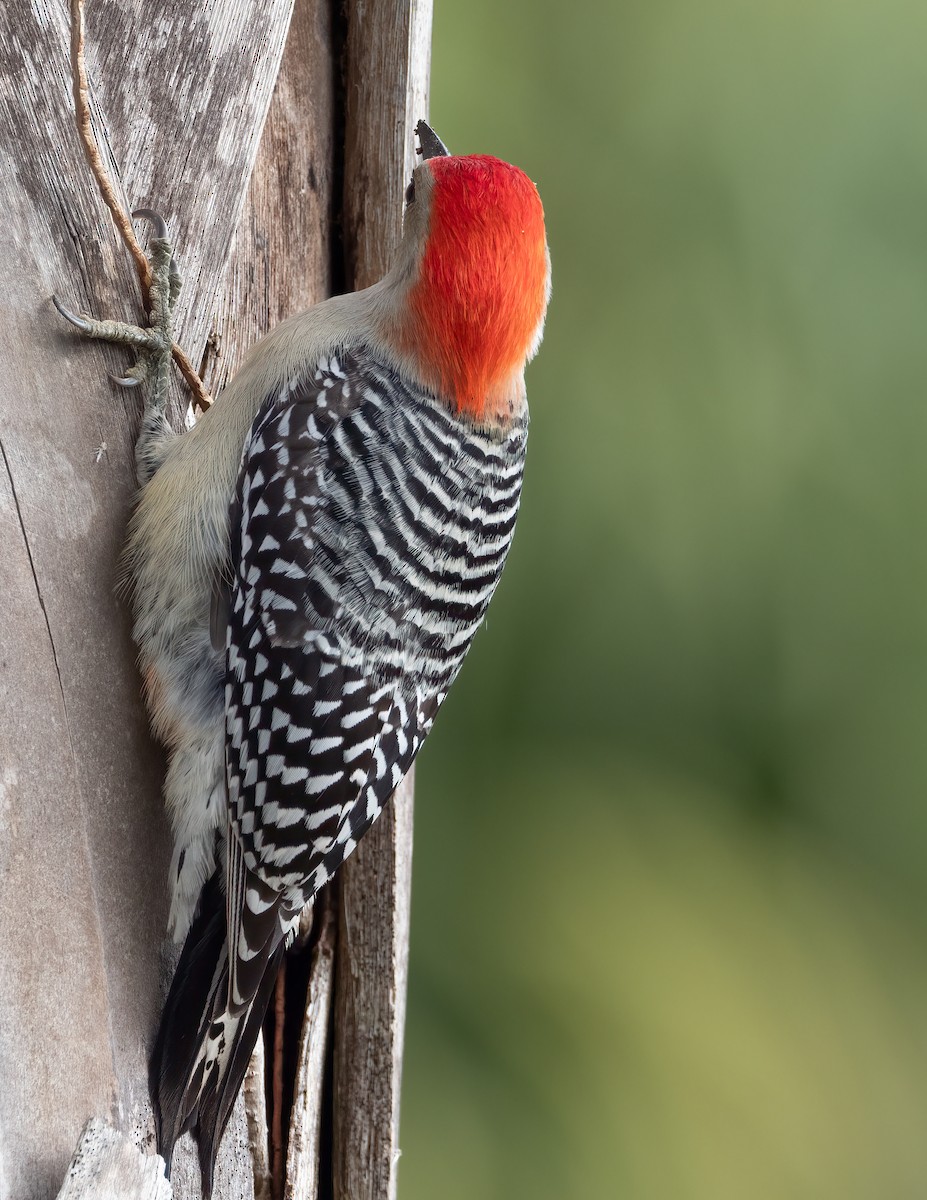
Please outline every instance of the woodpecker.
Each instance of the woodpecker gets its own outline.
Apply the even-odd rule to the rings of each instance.
[[[412,765],[482,620],[510,548],[519,501],[528,423],[523,369],[540,344],[550,289],[550,267],[542,206],[536,187],[520,169],[488,155],[452,156],[427,124],[418,123],[421,160],[408,187],[401,242],[389,273],[367,290],[329,299],[283,323],[255,346],[237,375],[191,430],[175,434],[165,418],[172,310],[180,287],[164,225],[149,209],[138,214],[153,220],[151,325],[145,330],[61,312],[87,335],[134,346],[141,355],[123,384],[149,383],[136,455],[141,492],[131,523],[126,560],[140,660],[153,727],[170,751],[164,797],[173,829],[170,929],[184,944],[150,1062],[158,1148],[169,1164],[176,1139],[191,1128],[197,1136],[205,1196],[210,1196],[218,1146],[252,1051],[280,962],[302,911],[355,847]]]

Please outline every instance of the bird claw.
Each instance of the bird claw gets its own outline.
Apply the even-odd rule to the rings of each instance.
[[[140,377],[131,375],[120,377],[110,373],[108,376],[113,383],[125,388],[134,388],[140,386],[143,381]]]
[[[161,348],[153,341],[153,331],[113,321],[100,321],[76,315],[67,308],[53,294],[52,299],[59,314],[86,336],[116,345],[124,345],[136,351],[141,357],[125,376],[109,374],[109,378],[121,387],[136,388],[150,377],[149,364],[150,356]]]
[[[165,221],[156,210],[145,208],[140,208],[132,211],[132,218],[137,219],[146,219],[153,225],[152,240],[168,241],[168,229]],[[180,275],[175,261],[172,255],[169,265],[169,285],[172,290],[172,301],[175,300],[180,288]]]
[[[58,313],[85,336],[132,349],[139,356],[136,363],[124,376],[109,374],[113,384],[133,390],[146,383],[151,386],[145,404],[146,419],[157,417],[155,424],[160,430],[168,398],[170,362],[177,348],[173,343],[171,318],[181,287],[181,279],[172,255],[166,222],[155,210],[140,207],[132,212],[133,218],[150,221],[152,228],[149,243],[147,292],[148,324],[141,326],[110,320],[98,320],[73,313],[54,296],[53,301]],[[202,408],[208,407],[209,399],[188,361],[178,351],[178,359],[188,381],[191,375],[199,387],[195,393]],[[147,470],[142,473],[147,480],[151,472]]]
[[[86,319],[75,314],[68,309],[61,303],[56,295],[52,295],[52,301],[60,315],[77,328],[85,333],[89,333],[91,329],[91,325]]]
[[[153,226],[153,237],[162,240],[166,240],[168,235],[167,225],[163,218],[154,210],[146,208],[140,208],[132,211],[131,217],[149,220]]]

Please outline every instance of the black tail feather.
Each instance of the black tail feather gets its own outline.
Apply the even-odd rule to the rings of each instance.
[[[149,1086],[154,1112],[158,1151],[165,1159],[169,1171],[175,1141],[194,1125],[195,1111],[184,1113],[184,1098],[204,1031],[203,1026],[208,1024],[212,1006],[209,1001],[217,970],[225,956],[226,923],[224,899],[218,873],[206,885],[201,896],[198,913],[187,936],[162,1016],[149,1068]]]
[[[149,1083],[154,1112],[158,1151],[165,1159],[169,1173],[174,1144],[188,1129],[196,1132],[205,1200],[209,1200],[218,1148],[242,1082],[266,1010],[284,948],[281,942],[268,957],[264,974],[252,1004],[238,1017],[228,1015],[228,964],[225,896],[217,872],[204,888],[197,916],[187,937],[163,1013],[149,1069]],[[221,1051],[221,1065],[213,1065],[204,1084],[204,1063],[199,1061],[201,1049],[220,1018],[228,1022],[228,1045]]]
[[[198,1148],[204,1196],[207,1200],[211,1194],[214,1168],[221,1139],[240,1089],[273,991],[285,947],[281,941],[268,959],[267,967],[256,994],[247,1012],[241,1016],[231,1047],[228,1065],[217,1086],[209,1089],[204,1095],[200,1104],[197,1131]]]

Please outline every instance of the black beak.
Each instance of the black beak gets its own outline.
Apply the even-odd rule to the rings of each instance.
[[[425,121],[421,120],[417,123],[415,131],[419,140],[419,152],[424,160],[439,157],[450,156],[450,152],[441,140]]]

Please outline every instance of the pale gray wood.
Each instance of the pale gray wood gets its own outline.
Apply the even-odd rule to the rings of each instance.
[[[206,357],[205,380],[215,395],[234,373],[247,349],[280,321],[330,295],[331,283],[334,135],[336,95],[330,6],[319,0],[298,0],[241,216],[234,233],[229,264],[214,311]]]
[[[155,1155],[144,1155],[127,1136],[105,1125],[102,1120],[96,1118],[87,1123],[71,1162],[57,1200],[172,1200],[171,1186],[164,1174],[164,1160]]]
[[[404,190],[416,162],[414,128],[419,119],[427,119],[432,17],[432,0],[349,0],[346,54],[346,109],[343,225],[348,286],[363,288],[379,279],[388,268],[401,233]]]
[[[159,958],[166,920],[167,831],[159,794],[164,761],[147,734],[124,599],[116,594],[117,562],[133,493],[132,462],[138,402],[108,385],[105,372],[125,370],[126,355],[80,341],[65,328],[47,300],[55,290],[71,305],[107,315],[138,316],[137,285],[126,255],[116,241],[78,147],[71,104],[67,7],[61,0],[8,0],[0,9],[0,272],[5,283],[0,292],[0,555],[5,568],[0,633],[0,922],[5,948],[0,984],[0,1195],[39,1200],[54,1196],[80,1130],[88,1116],[110,1112],[121,1127],[150,1139],[146,1059],[163,996]],[[151,201],[169,216],[188,284],[183,313],[198,311],[188,330],[208,330],[211,303],[223,276],[234,219],[242,203],[286,33],[291,0],[261,6],[217,0],[208,5],[88,2],[87,37],[96,126],[125,168],[117,177],[135,205]],[[234,1129],[218,1173],[221,1182],[241,1169]],[[243,1181],[221,1195],[251,1195],[248,1155]]]
[[[401,1070],[407,985],[411,878],[413,780],[411,773],[339,875],[340,915],[336,979],[334,1093],[333,1183],[336,1200],[393,1200],[397,1191]],[[388,267],[400,235],[404,189],[416,161],[414,125],[427,114],[432,14],[431,0],[352,0],[348,3],[344,221],[345,252],[350,284],[360,288],[378,279]]]
[[[337,1200],[391,1200],[396,1196],[399,1155],[399,1109],[408,961],[413,799],[413,779],[410,773],[394,794],[392,801],[341,874],[335,1020],[334,1193]]]
[[[330,907],[320,905],[320,929],[314,945],[304,1021],[299,1043],[295,1089],[288,1141],[284,1200],[315,1200],[319,1192],[320,1137],[323,1120],[323,1088],[334,977],[336,922]]]
[[[215,1200],[256,1200],[254,1167],[251,1138],[246,1115],[244,1094],[239,1094],[222,1143],[216,1166],[213,1196]],[[201,1200],[200,1172],[196,1147],[191,1135],[186,1135],[175,1148],[172,1163],[171,1180],[176,1200]]]
[[[87,65],[100,113],[105,114],[107,138],[132,207],[150,206],[166,217],[172,239],[183,256],[184,287],[175,314],[175,335],[195,365],[201,363],[214,322],[232,245],[248,189],[289,28],[294,0],[211,0],[205,4],[183,0],[123,0],[105,4],[87,0]],[[187,396],[175,376],[176,393],[186,405]]]
[[[10,0],[0,8],[0,184],[5,216],[0,228],[0,534],[6,619],[0,623],[0,924],[7,954],[0,978],[0,1198],[52,1197],[85,1117],[106,1112],[144,1144],[151,1144],[145,1063],[167,973],[157,962],[166,916],[167,831],[159,800],[163,758],[148,737],[124,601],[115,594],[118,556],[131,499],[136,403],[105,383],[105,370],[124,371],[126,354],[77,341],[46,302],[53,290],[74,307],[109,316],[138,317],[137,284],[89,177],[74,133],[69,80],[67,10],[63,0]],[[144,4],[142,0],[87,0],[87,49],[94,122],[114,179],[131,206],[152,205],[166,215],[185,281],[176,336],[197,363],[211,338],[222,354],[208,358],[211,384],[222,384],[253,337],[329,290],[337,106],[331,5],[301,0],[277,81],[293,1]],[[338,1196],[394,1196],[406,966],[411,836],[411,779],[351,863],[342,893],[335,1153]],[[344,231],[349,283],[360,286],[381,275],[398,238],[403,188],[413,162],[412,127],[426,109],[430,4],[359,3],[348,14]],[[324,1010],[331,992],[331,948],[315,952],[299,1075],[299,1100],[310,1124],[294,1131],[294,1196],[304,1194],[324,1075]],[[249,1137],[241,1100],[219,1157],[216,1194],[224,1200],[254,1196]],[[175,1195],[198,1196],[196,1161],[188,1143],[175,1156]]]
[[[21,3],[0,10],[0,170],[4,215],[0,235],[0,411],[4,480],[2,542],[4,619],[0,624],[0,761],[6,786],[0,900],[5,967],[0,974],[0,1184],[12,1198],[53,1196],[86,1117],[120,1105],[131,1111],[144,1092],[144,1052],[160,1001],[157,953],[166,914],[162,899],[166,844],[158,787],[160,757],[148,739],[124,605],[114,595],[117,558],[132,491],[132,414],[104,381],[116,361],[106,350],[77,355],[47,299],[57,286],[82,303],[87,278],[99,279],[101,303],[115,303],[120,287],[136,287],[109,231],[102,227],[70,118],[67,29],[63,13]]]
[[[263,1033],[259,1033],[257,1041],[248,1066],[242,1090],[248,1129],[254,1184],[254,1200],[271,1200],[271,1171],[269,1157],[268,1124],[266,1100],[266,1064]]]

